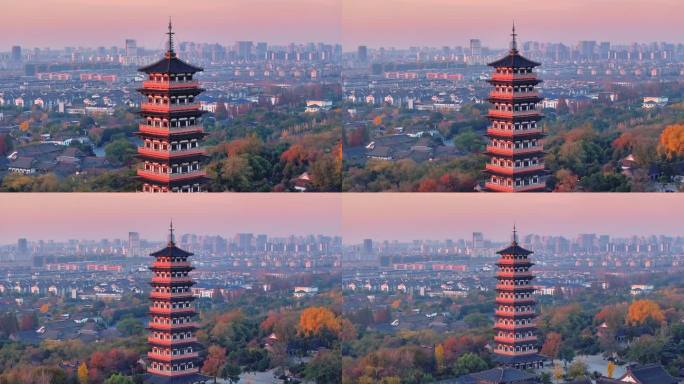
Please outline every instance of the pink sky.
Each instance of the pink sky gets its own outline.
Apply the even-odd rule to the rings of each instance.
[[[619,42],[683,41],[681,17],[684,12],[684,1],[679,0],[451,0],[343,0],[343,42],[347,48],[363,43],[372,46],[390,46],[405,47],[413,45],[447,46],[466,45],[470,38],[480,38],[485,46],[508,47],[511,20],[515,20],[522,40],[576,42],[580,40],[592,39]]]
[[[176,195],[128,194],[124,193],[104,194],[97,193],[87,194],[37,194],[24,193],[20,194],[0,194],[0,205],[3,211],[3,218],[0,222],[0,243],[15,242],[17,238],[65,240],[73,239],[127,238],[128,231],[138,231],[144,238],[164,240],[171,217],[179,233],[192,233],[231,236],[238,232],[264,233],[275,236],[318,234],[336,235],[340,234],[340,199],[332,194],[319,195],[299,194],[216,194]]]
[[[0,50],[6,50],[12,45],[47,47],[116,45],[121,46],[126,38],[138,39],[138,44],[151,48],[162,48],[169,15],[174,21],[179,41],[192,41],[227,44],[239,40],[266,41],[272,43],[307,42],[338,42],[340,38],[340,0],[85,0],[3,0],[0,15]]]
[[[481,231],[490,239],[508,240],[514,222],[522,235],[529,233],[572,236],[582,233],[600,233],[621,236],[661,234],[684,235],[681,218],[684,214],[684,196],[680,194],[594,194],[590,193],[552,194],[453,194],[344,194],[342,209],[342,234],[346,242],[358,242],[365,237],[380,240],[445,239],[469,238],[474,231]]]
[[[17,238],[41,239],[126,238],[128,231],[138,231],[146,238],[163,239],[170,217],[180,233],[190,232],[231,236],[238,232],[266,233],[275,236],[317,234],[342,235],[348,244],[368,237],[380,240],[447,239],[468,238],[474,230],[484,232],[488,238],[507,240],[514,221],[522,234],[530,233],[572,236],[581,233],[593,232],[621,236],[661,234],[684,235],[681,220],[684,215],[684,197],[680,194],[505,194],[230,194],[166,195],[131,194],[0,194],[3,219],[0,223],[0,243],[15,242]]]

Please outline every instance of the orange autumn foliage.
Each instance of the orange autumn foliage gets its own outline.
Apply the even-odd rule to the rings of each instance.
[[[666,127],[660,136],[659,143],[659,148],[660,152],[666,155],[668,159],[670,159],[684,155],[684,124],[674,124]]]
[[[326,329],[338,334],[341,329],[341,323],[334,313],[330,310],[324,307],[309,307],[302,311],[300,316],[299,327],[298,327],[300,334],[307,336],[316,335]]]
[[[540,352],[543,355],[552,358],[557,358],[559,353],[562,340],[562,336],[556,332],[551,332],[547,334],[546,339],[544,343]]]
[[[627,323],[631,325],[640,325],[645,323],[649,318],[659,323],[664,323],[665,317],[659,305],[655,301],[645,299],[643,300],[638,300],[632,303],[629,307],[627,315]]]

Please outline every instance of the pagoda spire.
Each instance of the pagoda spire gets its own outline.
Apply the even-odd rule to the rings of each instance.
[[[517,52],[517,36],[515,24],[515,21],[513,21],[512,32],[511,37],[512,35],[511,48],[511,52],[513,53]]]
[[[174,50],[173,41],[173,36],[174,34],[171,19],[169,16],[168,31],[166,34],[168,35],[168,49],[166,53],[166,57],[168,58],[175,57],[176,55]]]
[[[512,241],[514,245],[517,244],[517,232],[516,225],[514,222],[513,228]]]
[[[173,246],[175,244],[175,240],[173,224],[172,218],[170,222],[169,233],[169,246]]]

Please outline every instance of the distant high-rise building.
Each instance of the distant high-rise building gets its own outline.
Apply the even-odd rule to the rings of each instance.
[[[357,54],[357,61],[362,63],[366,63],[368,60],[368,51],[367,46],[363,45],[359,46],[358,45]]]
[[[472,39],[471,38],[469,48],[470,46],[470,61],[476,63],[477,63],[481,60],[482,56],[482,45],[480,40],[478,39]]]
[[[240,233],[238,234],[237,235],[237,242],[238,250],[244,252],[248,252],[252,251],[252,245],[253,239],[254,237],[252,233]]]
[[[19,238],[17,242],[17,256],[22,259],[26,258],[30,255],[29,254],[28,242],[26,238]]]
[[[205,134],[200,122],[203,112],[195,98],[203,91],[193,76],[204,69],[189,64],[179,59],[174,51],[172,26],[169,22],[169,34],[168,49],[164,58],[139,70],[148,76],[139,92],[143,95],[144,100],[141,104],[142,121],[137,132],[143,144],[138,149],[138,156],[141,160],[141,166],[136,173],[143,183],[143,192],[203,192],[206,177],[202,165],[206,157],[206,150],[200,147],[200,143]]]
[[[258,42],[255,49],[256,53],[257,59],[261,60],[265,60],[266,59],[266,55],[268,51],[268,44],[265,42]]]
[[[239,41],[236,43],[237,47],[238,58],[241,59],[247,60],[251,59],[252,55],[253,42],[251,41]]]
[[[520,55],[517,47],[515,25],[513,28],[511,48],[507,56],[488,65],[496,69],[489,81],[494,88],[490,94],[489,100],[493,107],[488,114],[491,124],[486,131],[489,141],[486,150],[489,157],[485,170],[488,176],[485,185],[485,190],[500,192],[514,192],[543,191],[545,187],[545,174],[543,140],[544,134],[542,128],[538,123],[542,117],[537,107],[542,99],[536,89],[536,85],[540,83],[534,72],[534,68],[541,65]]]
[[[193,269],[188,259],[193,254],[176,247],[173,228],[171,224],[169,240],[165,248],[150,255],[156,258],[150,268],[152,272],[148,330],[148,343],[150,350],[147,355],[149,362],[145,383],[181,383],[194,384],[207,382],[209,378],[200,374],[199,345],[195,336],[197,326],[194,299],[191,288],[194,283],[189,274]]]
[[[363,254],[366,255],[372,255],[373,253],[373,240],[371,239],[364,239],[363,242]]]
[[[484,248],[484,237],[483,233],[479,232],[474,232],[472,235],[472,248],[475,249],[480,249]]]
[[[11,50],[11,61],[16,62],[21,62],[22,60],[22,50],[21,46],[13,46]]]
[[[537,329],[535,323],[537,315],[534,294],[535,289],[532,283],[534,276],[529,270],[533,265],[528,256],[533,253],[519,246],[517,240],[517,234],[514,227],[512,242],[508,247],[498,252],[500,256],[496,264],[498,266],[496,291],[495,312],[494,360],[503,366],[511,367],[519,369],[534,369],[543,367],[543,363],[546,359],[538,354],[538,348]]]
[[[128,257],[140,257],[141,255],[140,253],[141,251],[140,236],[138,232],[129,232],[128,243]]]
[[[136,62],[137,61],[138,51],[137,44],[136,40],[132,39],[126,39],[125,42],[125,50],[124,52],[125,56],[126,64],[132,64]]]
[[[594,59],[594,54],[596,50],[596,41],[580,41],[579,46],[580,55],[581,59],[590,61]]]

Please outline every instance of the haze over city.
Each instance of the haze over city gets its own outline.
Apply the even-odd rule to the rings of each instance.
[[[669,40],[682,41],[679,17],[684,10],[684,3],[677,0],[654,0],[645,5],[641,0],[602,0],[540,1],[524,0],[508,1],[502,0],[484,1],[462,0],[427,0],[419,2],[404,0],[343,0],[342,43],[347,48],[361,44],[372,46],[394,46],[400,48],[412,46],[445,46],[464,45],[469,38],[478,38],[491,47],[507,47],[510,39],[507,33],[513,20],[519,25],[520,39],[547,42],[575,43],[580,40],[608,40],[618,43],[645,42]]]
[[[268,41],[275,44],[287,44],[293,41],[339,41],[340,5],[339,0],[237,0],[225,1],[205,0],[193,1],[192,6],[168,0],[153,0],[142,2],[130,0],[105,1],[69,0],[56,2],[47,0],[26,1],[8,0],[3,3],[3,11],[0,15],[0,23],[5,33],[0,34],[0,51],[16,44],[34,47],[95,46],[121,45],[124,38],[136,38],[140,44],[153,49],[163,49],[165,41],[164,30],[169,17],[173,19],[181,41],[199,41],[211,43],[227,43],[243,39],[250,40]]]

